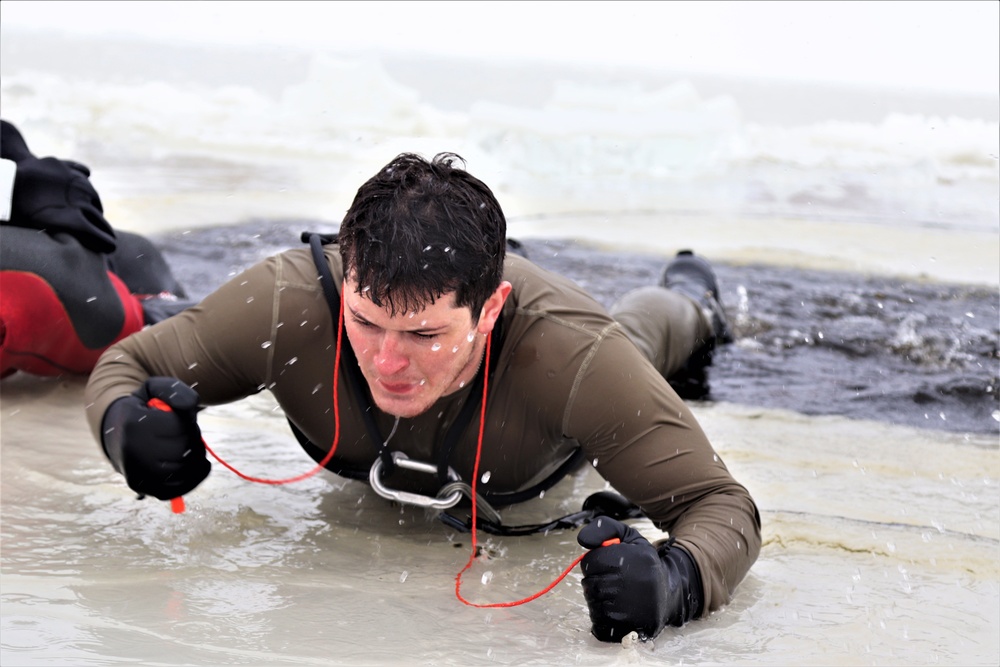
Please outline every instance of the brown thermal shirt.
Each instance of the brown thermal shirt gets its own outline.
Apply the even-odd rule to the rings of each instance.
[[[506,260],[505,277],[514,286],[503,311],[503,342],[489,387],[480,476],[489,471],[488,487],[493,493],[523,490],[545,479],[578,448],[613,488],[638,505],[657,527],[670,533],[696,560],[704,583],[704,614],[726,603],[759,554],[760,534],[756,508],[747,490],[733,479],[688,408],[605,309],[571,281],[538,268],[523,258],[512,256]],[[135,334],[107,350],[90,377],[86,393],[88,420],[97,438],[105,410],[116,399],[135,391],[149,376],[173,376],[194,387],[205,406],[231,402],[266,389],[271,392],[287,416],[310,441],[328,451],[334,435],[332,387],[337,330],[321,288],[309,248],[286,251],[252,267],[185,312]],[[471,390],[481,392],[481,384],[471,385],[440,400],[422,415],[401,421],[389,447],[419,461],[436,462],[436,450]],[[361,403],[350,392],[342,370],[339,382],[341,434],[335,457],[337,464],[366,469],[375,461],[381,444],[370,439],[361,417]],[[465,481],[471,480],[479,428],[478,411],[452,452],[450,464]],[[336,245],[324,249],[337,286],[342,282],[341,259]],[[389,434],[395,419],[373,407],[381,434]],[[437,488],[422,488],[419,483],[434,478],[424,475],[408,481],[414,489],[435,495]]]

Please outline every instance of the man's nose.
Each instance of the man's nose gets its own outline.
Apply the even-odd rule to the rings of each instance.
[[[391,376],[405,370],[409,364],[409,360],[399,336],[392,332],[388,332],[382,338],[379,349],[374,358],[375,367],[381,375]]]

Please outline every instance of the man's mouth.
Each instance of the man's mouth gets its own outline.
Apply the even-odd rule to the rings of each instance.
[[[402,395],[413,392],[420,384],[413,382],[394,382],[380,379],[376,381],[380,387],[389,394]]]

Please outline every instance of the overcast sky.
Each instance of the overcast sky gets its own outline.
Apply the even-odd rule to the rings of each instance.
[[[809,0],[768,2],[604,2],[594,1],[520,2],[316,2],[115,2],[3,0],[0,4],[0,29],[46,28],[76,34],[123,34],[137,37],[182,39],[201,43],[323,46],[345,50],[372,49],[497,58],[527,58],[566,62],[638,65],[674,71],[754,76],[798,80],[885,85],[943,91],[1000,94],[1000,3],[994,0],[854,2]]]

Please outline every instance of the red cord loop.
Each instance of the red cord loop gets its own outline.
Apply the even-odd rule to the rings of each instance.
[[[223,459],[211,449],[207,443],[203,441],[206,450],[223,466],[244,480],[263,484],[280,485],[298,482],[314,475],[324,468],[334,455],[340,438],[340,426],[338,380],[341,356],[341,348],[343,337],[344,309],[344,300],[341,298],[338,319],[338,330],[333,379],[333,403],[335,423],[335,433],[329,452],[315,467],[304,473],[292,477],[281,479],[272,479],[255,477],[243,473]]]

